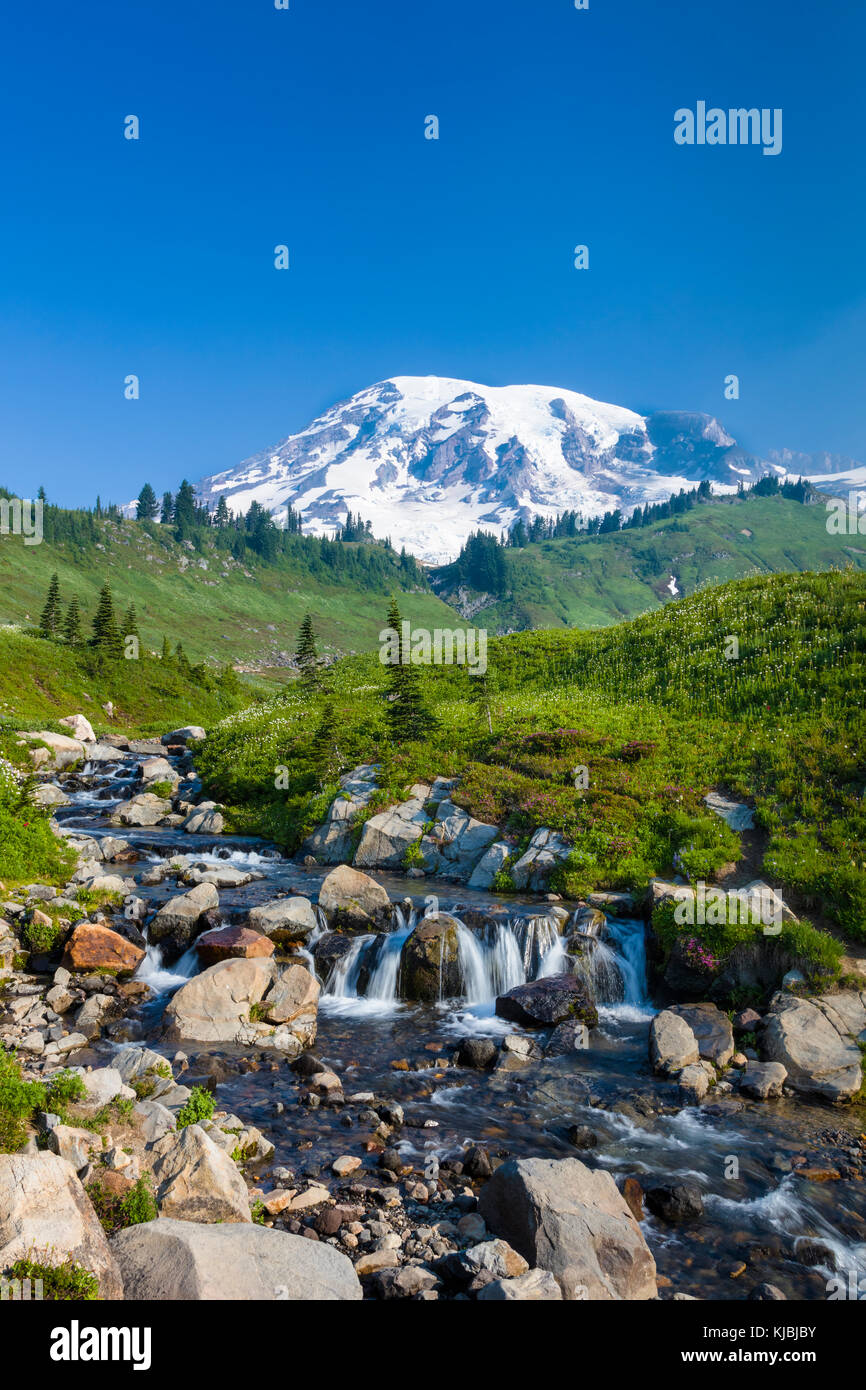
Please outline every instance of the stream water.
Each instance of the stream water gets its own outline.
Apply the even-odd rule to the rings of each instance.
[[[322,982],[316,1053],[342,1075],[346,1096],[367,1091],[401,1103],[407,1119],[398,1148],[421,1164],[459,1152],[469,1142],[483,1144],[495,1155],[575,1156],[567,1131],[576,1123],[589,1126],[598,1145],[577,1156],[620,1177],[634,1175],[645,1189],[683,1177],[698,1182],[704,1195],[704,1218],[688,1224],[668,1225],[647,1215],[643,1228],[658,1265],[662,1288],[705,1298],[742,1299],[754,1285],[768,1280],[794,1299],[824,1299],[833,1274],[866,1278],[866,1183],[853,1179],[819,1182],[797,1176],[802,1155],[811,1167],[837,1166],[860,1131],[855,1113],[786,1099],[763,1104],[724,1095],[699,1107],[678,1109],[677,1086],[654,1077],[648,1063],[648,1032],[654,1009],[647,989],[643,921],[608,918],[603,932],[576,958],[567,956],[558,918],[537,904],[438,886],[440,906],[458,919],[471,908],[507,906],[508,918],[458,931],[464,996],[422,1006],[398,998],[399,950],[426,907],[417,881],[374,873],[397,905],[393,932],[359,937]],[[263,876],[245,887],[220,890],[220,908],[226,920],[241,920],[250,907],[293,889],[315,900],[326,869],[307,871],[263,843],[234,837],[199,837],[164,829],[118,829],[108,824],[113,806],[130,795],[137,758],[87,770],[58,819],[86,835],[120,835],[153,862],[181,853],[198,863],[231,864]],[[192,1073],[217,1064],[220,1103],[263,1129],[278,1150],[273,1161],[310,1176],[344,1152],[374,1163],[363,1147],[369,1135],[344,1111],[296,1105],[299,1081],[283,1060],[228,1048],[199,1051],[188,1045]],[[519,983],[573,967],[585,975],[599,1005],[599,1025],[589,1034],[589,1045],[562,1057],[533,1061],[522,1070],[479,1072],[448,1064],[462,1036],[498,1037],[521,1031],[494,1015],[495,996]],[[198,970],[194,950],[168,967],[153,946],[137,974],[156,994],[129,1019],[126,1036],[159,1047],[160,1015],[171,992]],[[182,890],[174,879],[140,892],[155,903]],[[315,936],[302,954],[313,969]]]

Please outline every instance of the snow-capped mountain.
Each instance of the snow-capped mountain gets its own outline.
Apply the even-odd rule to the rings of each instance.
[[[711,415],[663,411],[647,417],[567,390],[533,385],[490,387],[467,381],[432,377],[391,377],[332,407],[304,430],[233,468],[202,480],[196,491],[213,508],[222,494],[233,512],[244,512],[257,500],[280,522],[288,505],[301,512],[306,533],[332,534],[350,512],[370,521],[375,536],[388,536],[426,562],[443,563],[453,558],[472,530],[507,530],[518,520],[575,510],[590,518],[617,507],[626,512],[708,478],[718,490],[733,489],[770,471],[783,475],[790,471],[784,462],[758,459],[744,452]]]

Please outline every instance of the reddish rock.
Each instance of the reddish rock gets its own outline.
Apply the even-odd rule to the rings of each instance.
[[[235,926],[226,926],[205,932],[196,940],[196,946],[202,965],[207,967],[227,959],[267,957],[274,955],[275,946],[273,942],[264,934],[247,927]]]
[[[636,1221],[641,1222],[643,1218],[643,1190],[641,1184],[636,1178],[630,1176],[625,1179],[622,1188],[622,1195]]]
[[[81,923],[73,932],[66,944],[62,962],[65,968],[76,973],[87,973],[128,975],[132,973],[144,958],[145,952],[124,937],[106,927],[90,923]]]

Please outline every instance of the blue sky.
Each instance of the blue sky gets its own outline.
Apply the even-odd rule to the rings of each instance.
[[[499,385],[531,381],[574,389],[639,410],[676,408],[712,411],[749,447],[824,448],[866,459],[863,96],[864,7],[857,0],[591,1],[587,12],[563,0],[293,0],[287,13],[268,0],[91,0],[85,5],[49,1],[7,8],[0,32],[0,113],[3,149],[0,212],[0,480],[29,496],[41,482],[63,504],[129,498],[149,479],[159,490],[226,468],[300,427],[337,400],[388,375],[437,373]],[[766,158],[759,148],[677,147],[673,111],[696,103],[783,108],[783,153]],[[142,122],[139,142],[123,139],[123,118],[134,112]],[[590,271],[573,269],[575,244],[590,246]],[[277,243],[290,246],[291,270],[272,268]],[[140,376],[141,399],[123,399],[126,374]],[[440,141],[424,140],[424,117],[440,117]],[[727,374],[740,376],[740,400],[723,399]]]

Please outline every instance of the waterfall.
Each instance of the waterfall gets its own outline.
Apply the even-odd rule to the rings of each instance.
[[[146,954],[134,974],[134,980],[147,984],[157,995],[177,989],[197,974],[199,969],[198,955],[195,946],[190,947],[171,969],[164,966],[162,949],[159,945],[148,943],[145,930]]]
[[[366,950],[378,940],[376,934],[368,934],[356,938],[348,950],[337,960],[325,985],[323,994],[339,997],[358,997],[358,981]]]

